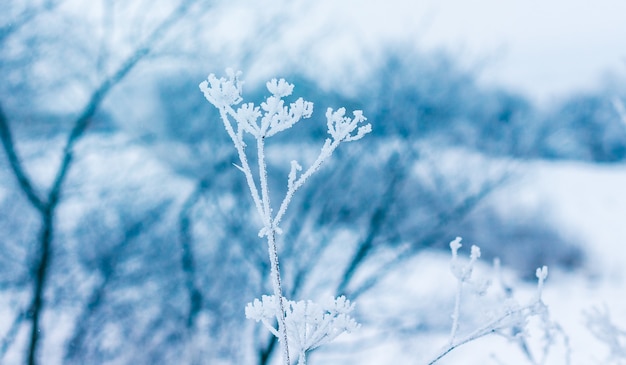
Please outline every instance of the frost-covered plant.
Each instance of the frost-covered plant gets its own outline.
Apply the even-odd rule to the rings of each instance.
[[[276,214],[272,208],[269,191],[265,154],[265,143],[266,139],[291,127],[302,119],[311,117],[313,110],[313,104],[300,98],[286,107],[283,98],[292,94],[294,86],[283,79],[273,79],[265,84],[271,95],[257,107],[252,103],[243,104],[236,109],[234,107],[242,102],[242,89],[243,83],[239,78],[241,73],[228,69],[226,78],[218,78],[212,73],[199,86],[206,99],[218,109],[225,128],[232,140],[237,151],[241,164],[237,166],[244,174],[255,206],[263,222],[259,235],[267,239],[273,295],[276,308],[263,312],[275,316],[278,322],[278,329],[272,332],[277,336],[281,345],[284,365],[290,365],[290,356],[289,343],[293,342],[300,345],[301,352],[308,342],[302,343],[300,339],[308,337],[310,328],[318,328],[318,316],[309,317],[307,311],[293,310],[301,307],[297,302],[295,307],[283,297],[276,239],[276,235],[281,233],[280,223],[295,193],[332,153],[343,142],[356,141],[371,131],[371,124],[363,124],[366,120],[361,110],[354,111],[352,118],[345,116],[345,109],[341,108],[335,111],[328,107],[326,114],[329,137],[325,142],[317,158],[307,170],[302,173],[303,167],[296,161],[292,161],[287,181],[287,190]],[[255,138],[258,167],[258,182],[254,177],[248,161],[244,139],[246,133]],[[303,316],[297,321],[305,325],[297,326],[287,325],[287,317],[296,322],[296,314]],[[262,303],[269,303],[272,297],[265,297],[263,301],[253,303],[251,308],[264,307]],[[334,338],[339,327],[332,327],[323,338]],[[335,303],[341,302],[341,298],[336,298]],[[304,329],[304,333],[294,331]]]
[[[547,307],[541,299],[545,279],[547,278],[548,270],[546,266],[536,269],[537,283],[537,292],[527,305],[521,305],[511,298],[504,298],[499,302],[499,306],[489,316],[486,322],[463,336],[459,336],[460,313],[463,302],[463,294],[467,291],[475,295],[482,296],[489,290],[490,282],[478,280],[472,276],[476,263],[480,257],[480,248],[473,244],[468,262],[462,262],[459,258],[458,251],[462,247],[461,238],[458,237],[450,243],[452,257],[450,266],[451,270],[457,281],[457,287],[450,334],[447,343],[426,364],[434,364],[453,350],[460,346],[490,334],[498,334],[515,341],[525,335],[525,328],[530,317],[536,316],[541,319],[546,329],[547,342],[549,344],[553,331],[559,327],[550,321]],[[537,363],[527,349],[525,349],[526,354],[532,363]],[[546,347],[543,354],[547,356],[548,347]],[[543,359],[538,363],[544,363]]]
[[[603,309],[595,308],[584,313],[586,318],[586,325],[590,332],[599,340],[609,347],[610,352],[605,362],[606,363],[626,364],[626,329],[620,328],[613,323],[608,308],[604,307]]]
[[[305,365],[307,352],[331,341],[344,332],[351,332],[360,326],[350,315],[354,307],[343,295],[335,299],[331,299],[323,304],[318,304],[311,301],[287,301],[284,315],[292,352],[299,354],[298,365]],[[257,299],[247,305],[245,312],[247,318],[262,322],[274,335],[280,338],[280,333],[272,324],[273,320],[277,317],[280,310],[275,296],[262,296],[261,300]]]

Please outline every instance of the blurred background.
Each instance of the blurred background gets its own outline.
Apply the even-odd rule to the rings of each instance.
[[[547,289],[547,303],[558,310],[564,329],[578,335],[581,309],[603,303],[626,325],[626,312],[618,294],[624,287],[626,180],[626,5],[618,0],[532,2],[482,0],[470,3],[458,1],[321,1],[93,0],[3,0],[0,4],[0,312],[0,364],[268,364],[276,362],[277,342],[264,328],[243,316],[245,304],[269,292],[267,249],[257,234],[260,226],[242,175],[233,165],[238,158],[215,109],[204,98],[197,86],[210,72],[222,76],[226,67],[243,70],[244,100],[259,104],[267,94],[264,82],[280,76],[295,84],[294,96],[315,102],[314,116],[268,142],[269,178],[275,203],[283,195],[291,159],[310,165],[326,137],[325,108],[363,109],[374,131],[362,140],[342,146],[296,196],[284,220],[280,246],[286,296],[295,300],[343,295],[358,303],[356,316],[364,328],[349,340],[312,353],[310,364],[412,363],[448,332],[454,286],[448,271],[448,243],[457,236],[481,247],[486,264],[498,256],[511,281],[531,286],[535,268],[546,263],[555,274]]]

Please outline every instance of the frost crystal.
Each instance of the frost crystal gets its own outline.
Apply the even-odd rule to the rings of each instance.
[[[242,82],[238,79],[241,74],[240,71],[236,73],[231,69],[226,69],[228,79],[224,78],[217,79],[213,73],[208,76],[208,81],[203,81],[200,85],[200,89],[204,94],[206,99],[220,109],[221,109],[227,106],[235,105],[242,101],[241,92],[242,94]]]
[[[368,120],[363,116],[362,111],[358,110],[353,112],[354,118],[345,117],[346,108],[340,108],[334,112],[332,108],[328,108],[326,113],[328,132],[333,138],[336,141],[355,141],[362,138],[367,133],[371,132],[371,124],[360,126],[355,134],[351,134],[356,128],[358,124]]]
[[[266,83],[267,88],[274,96],[279,98],[291,95],[293,91],[294,85],[287,82],[283,79],[278,80],[275,78],[270,81]]]

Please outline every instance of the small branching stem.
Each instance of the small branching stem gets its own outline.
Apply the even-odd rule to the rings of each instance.
[[[309,177],[313,175],[320,167],[324,161],[330,156],[339,145],[341,141],[340,140],[336,140],[331,143],[327,142],[323,147],[321,152],[313,164],[301,175],[293,183],[289,185],[288,190],[282,202],[278,212],[274,220],[276,225],[280,223],[296,191],[301,187],[302,187]]]
[[[460,309],[462,296],[463,281],[459,281],[455,299],[455,305],[454,310],[452,316],[453,323],[452,323],[450,335],[449,340],[449,345],[452,346],[456,337],[459,326]]]
[[[292,161],[292,167],[288,179],[288,189],[277,214],[273,216],[269,189],[265,156],[265,138],[289,128],[301,119],[311,117],[313,104],[300,98],[287,109],[280,98],[291,94],[293,86],[282,79],[269,81],[266,88],[273,94],[259,108],[250,103],[243,105],[236,112],[232,106],[241,103],[241,84],[238,79],[239,73],[227,70],[230,79],[218,79],[212,74],[199,85],[207,100],[217,107],[226,130],[235,145],[242,166],[235,165],[244,173],[255,206],[262,220],[263,226],[259,234],[260,238],[266,235],[270,262],[270,274],[274,295],[278,302],[278,307],[275,314],[278,321],[278,330],[267,324],[267,318],[263,318],[263,323],[279,338],[283,354],[283,365],[290,365],[287,323],[287,311],[289,302],[283,297],[276,237],[281,231],[279,225],[295,193],[335,150],[341,142],[358,140],[371,131],[371,125],[358,125],[366,120],[361,111],[353,111],[354,119],[345,117],[345,107],[334,113],[330,107],[326,113],[329,131],[333,139],[327,139],[314,163],[302,174],[298,177],[298,173],[302,168],[296,161]],[[245,151],[244,132],[250,133],[257,142],[258,188]],[[298,364],[306,365],[306,350],[319,346],[330,333],[330,322],[323,326],[324,333],[307,346],[302,345],[310,342],[305,329],[300,344]],[[346,331],[357,326],[356,322],[342,314],[341,320]],[[333,302],[339,306],[349,305],[349,301],[342,297]],[[265,112],[260,124],[256,121],[261,115],[261,107]],[[250,307],[252,312],[257,302],[262,305],[258,300]],[[256,315],[252,315],[255,319],[260,320]],[[232,123],[236,123],[235,130]],[[333,334],[338,335],[341,331]]]
[[[233,116],[236,115],[231,106],[227,106],[224,108],[220,109],[220,115],[226,130],[233,142],[237,151],[241,163],[240,170],[244,173],[252,198],[260,216],[264,217],[261,199],[248,162],[244,147],[244,143],[241,134],[236,133],[230,123],[228,116],[229,114]]]
[[[543,305],[540,299],[527,305],[511,311],[508,311],[477,329],[471,333],[456,341],[450,343],[439,351],[427,364],[430,365],[434,364],[453,350],[465,344],[473,341],[492,333],[496,333],[503,328],[502,324],[509,318],[521,315],[535,312],[538,305]]]
[[[276,226],[272,220],[271,216],[272,212],[267,177],[267,170],[265,161],[264,144],[265,136],[260,135],[256,138],[258,158],[260,184],[262,197],[261,198],[261,207],[258,208],[263,212],[263,222],[268,244],[268,251],[271,269],[271,279],[275,297],[278,298],[279,310],[277,316],[279,328],[279,332],[282,344],[283,356],[283,361],[285,365],[290,365],[288,338],[285,315],[285,305],[282,291],[282,287],[279,264],[278,251],[276,243]]]

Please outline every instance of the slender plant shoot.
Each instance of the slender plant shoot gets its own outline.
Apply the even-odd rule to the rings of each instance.
[[[199,86],[206,99],[218,109],[224,126],[238,153],[240,164],[236,167],[243,172],[255,206],[263,223],[258,235],[267,239],[271,281],[274,293],[273,297],[263,296],[261,301],[257,299],[246,307],[247,317],[264,323],[280,341],[284,365],[290,365],[290,343],[297,347],[298,363],[305,364],[307,351],[331,340],[341,333],[356,328],[356,322],[346,314],[354,308],[344,297],[334,298],[334,304],[329,307],[321,306],[310,301],[292,302],[283,297],[276,238],[281,232],[279,225],[295,193],[311,177],[342,142],[356,141],[371,131],[371,125],[363,123],[367,120],[361,111],[354,111],[352,118],[345,116],[345,107],[334,111],[328,107],[326,114],[329,135],[315,161],[302,173],[303,167],[296,161],[292,161],[287,183],[287,191],[275,216],[272,207],[268,183],[265,150],[266,139],[291,127],[301,120],[311,117],[314,104],[299,98],[287,107],[283,98],[292,95],[294,86],[283,79],[273,79],[265,84],[271,95],[257,107],[252,103],[245,103],[235,109],[243,100],[242,95],[243,82],[239,78],[242,73],[227,69],[227,78],[218,78],[212,73]],[[258,182],[254,176],[248,161],[244,139],[246,132],[256,140],[258,168]],[[270,321],[274,316],[278,322],[278,330],[271,326]]]

